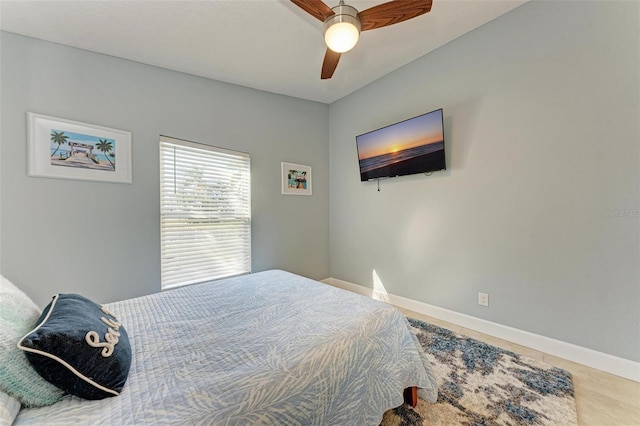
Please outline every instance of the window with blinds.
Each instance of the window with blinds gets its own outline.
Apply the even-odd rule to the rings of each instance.
[[[162,289],[166,289],[251,272],[250,158],[248,154],[160,136],[160,199],[161,221],[161,273]]]

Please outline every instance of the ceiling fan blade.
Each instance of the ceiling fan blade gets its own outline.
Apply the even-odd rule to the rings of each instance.
[[[333,51],[331,49],[327,48],[324,59],[322,67],[321,75],[321,79],[330,79],[332,76],[338,64],[341,54]]]
[[[335,14],[323,1],[319,0],[291,0],[291,2],[295,4],[302,9],[320,21],[324,22],[326,18]]]
[[[431,10],[432,0],[395,0],[372,7],[363,11],[359,12],[358,16],[361,22],[361,31],[365,31],[379,28],[394,24],[425,14]]]

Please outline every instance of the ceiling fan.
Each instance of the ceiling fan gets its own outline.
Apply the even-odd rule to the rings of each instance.
[[[337,6],[330,8],[321,0],[290,0],[295,4],[314,17],[324,23],[324,36],[327,47],[321,71],[321,79],[327,79],[331,78],[337,66],[342,53],[349,51],[357,43],[360,32],[380,28],[394,24],[425,14],[431,10],[432,0],[395,0],[384,3],[359,12],[354,7],[344,4],[343,0]]]

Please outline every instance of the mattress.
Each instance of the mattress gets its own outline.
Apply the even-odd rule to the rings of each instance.
[[[105,305],[119,318],[129,335],[133,356],[128,380],[120,396],[92,402],[71,396],[49,407],[21,409],[14,424],[86,425],[197,424],[243,425],[252,424],[304,425],[378,425],[386,409],[401,405],[403,388],[418,385],[420,397],[434,403],[437,396],[435,376],[404,316],[392,306],[283,271],[274,270],[191,286]]]

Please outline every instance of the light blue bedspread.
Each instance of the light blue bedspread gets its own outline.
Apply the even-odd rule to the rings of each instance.
[[[274,270],[203,284],[186,287],[107,305],[128,331],[133,352],[133,362],[128,380],[121,396],[90,402],[73,396],[49,407],[21,410],[15,424],[43,424],[140,425],[144,424],[235,425],[378,425],[385,410],[401,405],[403,388],[421,386],[420,396],[434,403],[437,395],[436,381],[429,364],[403,315],[389,305],[286,272]]]

